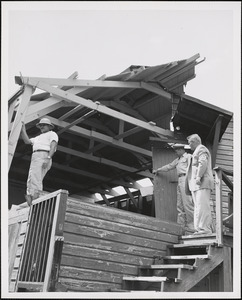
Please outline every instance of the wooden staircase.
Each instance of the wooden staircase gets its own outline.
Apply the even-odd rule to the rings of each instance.
[[[210,235],[205,235],[193,236],[195,235],[182,236],[179,244],[171,245],[167,247],[167,255],[162,257],[155,257],[153,265],[143,265],[138,268],[138,276],[123,276],[122,288],[119,292],[145,291],[168,292],[185,292],[191,289],[219,265],[223,262],[224,256],[223,247],[219,247],[216,241],[216,237],[215,233]]]

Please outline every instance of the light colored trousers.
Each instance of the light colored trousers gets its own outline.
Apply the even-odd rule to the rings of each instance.
[[[211,190],[209,189],[200,189],[202,190],[193,191],[192,194],[194,202],[194,226],[196,231],[205,231],[211,233],[212,233],[213,224],[212,219],[212,217],[210,205],[210,200]]]
[[[187,227],[192,230],[194,230],[194,205],[193,201],[192,196],[186,195],[185,190],[185,176],[181,176],[183,177],[178,177],[177,194],[177,208],[178,214],[177,219],[177,223],[182,225],[183,227]]]
[[[26,190],[27,195],[31,195],[34,196],[38,191],[42,191],[43,189],[43,180],[46,174],[49,170],[50,169],[52,164],[52,160],[50,159],[48,164],[46,168],[43,168],[43,164],[48,155],[48,152],[33,152],[31,159],[31,161],[29,171],[27,182],[27,192]]]

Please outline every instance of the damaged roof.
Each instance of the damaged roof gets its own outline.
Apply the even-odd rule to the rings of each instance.
[[[189,131],[189,122],[193,122],[193,129],[196,129],[198,134],[205,130],[200,127],[206,123],[207,132],[202,135],[206,136],[214,125],[214,121],[221,113],[224,117],[221,135],[233,115],[216,107],[211,108],[204,102],[198,102],[193,98],[184,94],[184,87],[188,81],[195,78],[195,66],[201,62],[197,59],[201,56],[197,54],[190,58],[156,66],[131,66],[119,74],[107,77],[103,76],[95,80],[78,80],[76,71],[69,79],[60,79],[25,77],[15,77],[16,83],[23,87],[27,85],[44,91],[31,96],[28,110],[25,116],[27,131],[30,137],[37,135],[39,132],[35,125],[42,116],[50,118],[59,137],[58,149],[53,159],[53,166],[44,179],[44,190],[51,191],[62,189],[68,190],[70,195],[91,196],[98,192],[102,195],[117,196],[113,188],[122,185],[128,194],[131,188],[137,191],[141,187],[136,181],[145,178],[153,179],[152,168],[152,151],[150,137],[154,137],[169,142],[182,140],[181,136],[170,130],[170,122],[172,118],[175,127],[180,126],[185,136]],[[31,146],[25,144],[19,138],[9,172],[9,181],[20,186],[25,186],[32,152]],[[195,111],[200,116],[194,118]],[[8,102],[13,103],[14,96]],[[174,98],[178,100],[174,107]],[[208,112],[212,111],[208,118]],[[20,97],[19,93],[16,97]]]

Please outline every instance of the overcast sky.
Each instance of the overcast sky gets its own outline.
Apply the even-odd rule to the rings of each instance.
[[[241,4],[237,2],[167,2],[130,2],[122,3],[117,1],[111,2],[36,2],[8,2],[2,1],[5,9],[3,13],[4,29],[4,50],[7,55],[6,66],[8,97],[20,88],[15,83],[14,76],[20,75],[38,77],[51,77],[66,78],[77,70],[79,79],[96,79],[104,74],[108,76],[118,74],[128,67],[133,64],[137,65],[154,66],[178,60],[187,59],[196,54],[200,53],[200,60],[206,60],[195,67],[196,78],[188,82],[185,92],[190,95],[228,110],[233,111],[235,98],[233,83],[238,59],[235,54],[237,40],[239,48],[240,23],[236,23]]]

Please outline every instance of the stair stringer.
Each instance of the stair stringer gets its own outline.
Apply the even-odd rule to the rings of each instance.
[[[219,265],[223,262],[223,248],[221,247],[211,247],[210,258],[208,259],[202,259],[198,258],[196,262],[196,267],[195,269],[191,271],[185,270],[181,270],[181,281],[178,283],[170,282],[172,283],[166,283],[164,286],[164,292],[186,292],[190,290],[192,288],[200,281],[216,268]]]

